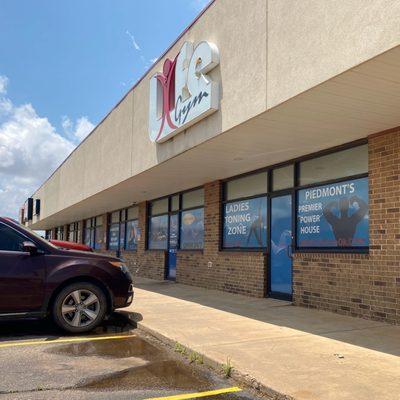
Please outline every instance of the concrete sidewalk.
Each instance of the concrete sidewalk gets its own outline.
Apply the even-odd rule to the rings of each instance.
[[[132,306],[126,310],[141,314],[139,326],[169,340],[176,341],[218,363],[224,363],[229,355],[235,369],[242,374],[248,374],[266,387],[297,399],[351,400],[386,399],[394,400],[400,398],[400,326],[393,326],[371,321],[342,316],[331,313],[294,307],[290,303],[271,299],[257,299],[168,282],[159,282],[137,277],[135,299]]]

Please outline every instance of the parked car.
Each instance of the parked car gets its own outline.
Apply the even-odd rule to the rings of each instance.
[[[31,230],[8,218],[0,218],[0,319],[33,318],[31,317],[43,318],[50,315],[59,326],[66,331],[74,333],[86,332],[93,329],[101,323],[105,317],[116,309],[130,305],[133,299],[133,291],[132,278],[125,264],[120,259],[86,251],[65,250],[55,246]]]
[[[93,252],[93,250],[91,247],[84,244],[77,243],[73,242],[57,240],[53,239],[49,239],[49,242],[56,246],[56,247],[68,250],[76,250]]]

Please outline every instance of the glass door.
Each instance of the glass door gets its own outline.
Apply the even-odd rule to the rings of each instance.
[[[176,279],[176,256],[178,245],[179,223],[178,213],[169,215],[169,232],[168,245],[167,268],[167,279],[174,280]]]
[[[292,293],[292,203],[292,194],[282,195],[271,198],[270,238],[270,296],[285,299],[291,299]]]

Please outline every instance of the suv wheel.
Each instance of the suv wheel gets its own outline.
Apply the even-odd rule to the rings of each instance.
[[[97,286],[93,284],[85,282],[70,284],[62,290],[55,299],[52,312],[54,320],[62,329],[72,333],[78,333],[87,332],[98,326],[103,320],[105,316],[107,307],[106,297],[101,289]]]

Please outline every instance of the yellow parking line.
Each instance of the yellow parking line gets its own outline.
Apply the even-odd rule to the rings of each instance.
[[[90,341],[113,340],[133,338],[137,335],[114,335],[112,336],[104,336],[82,337],[66,338],[62,339],[46,340],[24,341],[8,343],[0,343],[0,348],[15,347],[26,346],[30,346],[50,344],[59,343],[68,343]]]
[[[228,393],[238,392],[242,390],[241,388],[237,387],[228,387],[230,388],[226,388],[209,391],[193,393],[182,394],[180,395],[175,395],[164,397],[160,397],[145,399],[148,400],[182,400],[198,398],[211,396]]]

